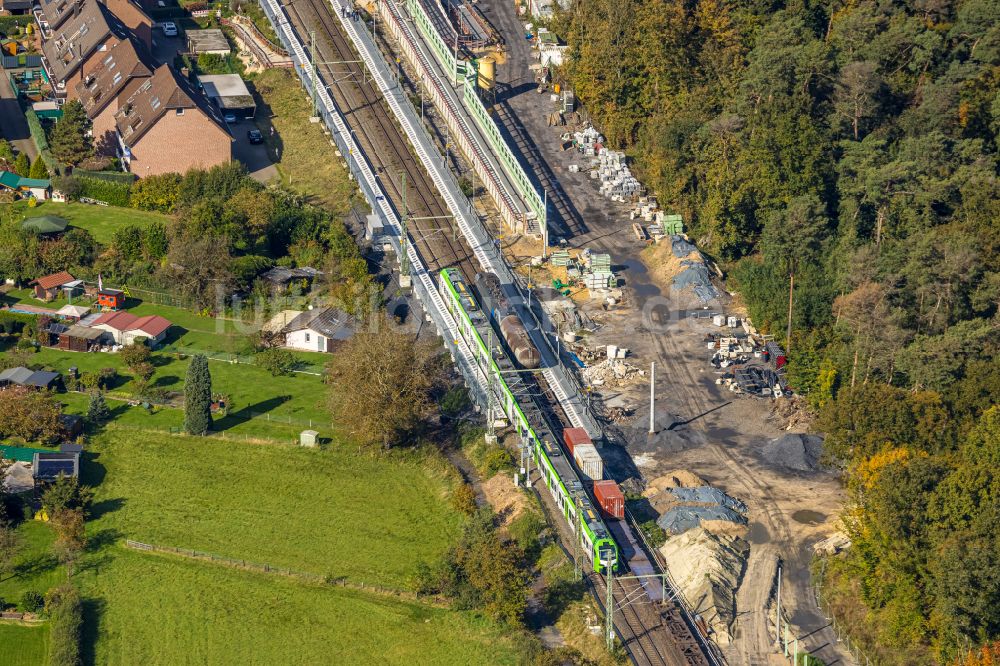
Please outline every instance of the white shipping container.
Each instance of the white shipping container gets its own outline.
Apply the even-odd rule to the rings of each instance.
[[[724,315],[714,315],[712,319],[714,325],[718,327],[724,326],[726,318]]]
[[[584,480],[596,481],[603,479],[603,460],[595,447],[591,444],[580,444],[574,447],[573,454],[574,460]]]

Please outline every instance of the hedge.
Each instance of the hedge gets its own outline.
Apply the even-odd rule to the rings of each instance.
[[[82,178],[89,178],[117,183],[123,183],[129,185],[133,184],[137,180],[137,176],[131,173],[115,171],[91,171],[78,168],[74,168],[73,175]]]
[[[128,207],[130,201],[131,185],[127,183],[117,182],[88,177],[76,177],[82,189],[79,195],[115,206]]]
[[[36,317],[32,315],[7,311],[0,311],[0,331],[9,335],[14,334],[20,335],[26,328],[29,335],[34,335],[36,321]]]
[[[80,652],[80,641],[83,622],[81,600],[78,591],[69,583],[65,583],[49,592],[46,608],[50,617],[50,639],[49,662],[50,666],[77,666],[81,663]]]
[[[59,164],[52,154],[47,139],[45,132],[37,115],[33,109],[29,108],[25,111],[25,116],[29,131],[38,151],[51,175],[59,172],[58,168]]]

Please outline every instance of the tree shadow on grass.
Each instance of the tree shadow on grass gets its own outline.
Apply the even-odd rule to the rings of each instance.
[[[291,396],[283,395],[285,396],[276,396],[263,401],[258,402],[236,411],[228,414],[224,417],[213,422],[213,430],[218,431],[226,430],[240,424],[245,423],[256,416],[261,416],[266,414],[288,401],[291,400]],[[281,423],[281,417],[275,417],[275,422]]]
[[[176,376],[162,376],[157,378],[156,378],[152,385],[155,387],[165,387],[174,385],[180,382],[180,378]]]
[[[3,576],[0,580],[8,580],[12,578],[20,578],[27,579],[34,578],[53,570],[59,566],[59,562],[55,555],[51,553],[45,553],[37,557],[33,557],[28,560],[20,563],[12,569],[12,576]]]
[[[88,666],[96,664],[96,645],[100,631],[100,625],[107,603],[102,599],[94,598],[83,599],[82,605],[83,625],[81,629],[81,660],[84,665]]]
[[[79,479],[82,484],[93,487],[100,485],[103,481],[106,475],[106,469],[103,464],[98,462],[100,454],[88,451],[83,451],[81,458],[80,475]]]
[[[115,498],[111,499],[106,499],[91,505],[89,509],[89,520],[97,520],[107,514],[120,510],[125,504],[126,500],[123,498]]]

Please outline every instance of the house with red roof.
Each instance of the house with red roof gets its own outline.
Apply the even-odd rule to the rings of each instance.
[[[124,311],[113,311],[104,313],[89,323],[89,327],[106,331],[113,339],[116,344],[125,345],[133,344],[137,338],[146,338],[149,345],[154,346],[164,340],[172,322],[163,317],[155,315],[138,316]]]

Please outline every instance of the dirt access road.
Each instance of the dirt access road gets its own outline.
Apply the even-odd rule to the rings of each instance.
[[[548,191],[552,238],[565,238],[570,245],[610,253],[616,269],[626,282],[627,306],[606,314],[597,307],[586,308],[604,327],[586,341],[588,345],[616,344],[631,349],[630,361],[646,369],[651,361],[657,362],[656,436],[648,437],[648,383],[604,392],[606,406],[629,405],[639,408],[632,426],[620,428],[619,439],[624,446],[612,467],[619,481],[633,474],[649,479],[673,469],[687,469],[748,504],[750,554],[736,599],[734,641],[724,649],[732,666],[789,662],[776,654],[774,643],[774,607],[777,569],[782,568],[782,613],[801,645],[830,665],[852,663],[817,606],[808,581],[811,545],[834,530],[844,495],[838,481],[829,474],[793,472],[775,465],[759,453],[766,442],[784,433],[784,423],[771,418],[771,401],[737,396],[719,388],[702,339],[708,327],[687,314],[694,303],[652,281],[631,231],[626,207],[602,198],[583,168],[580,173],[569,172],[568,165],[585,163],[577,153],[561,150],[559,135],[568,128],[547,127],[546,116],[556,108],[546,95],[537,94],[528,65],[533,62],[523,23],[507,0],[487,0],[479,5],[507,42],[507,62],[498,68],[497,118],[541,187]]]

